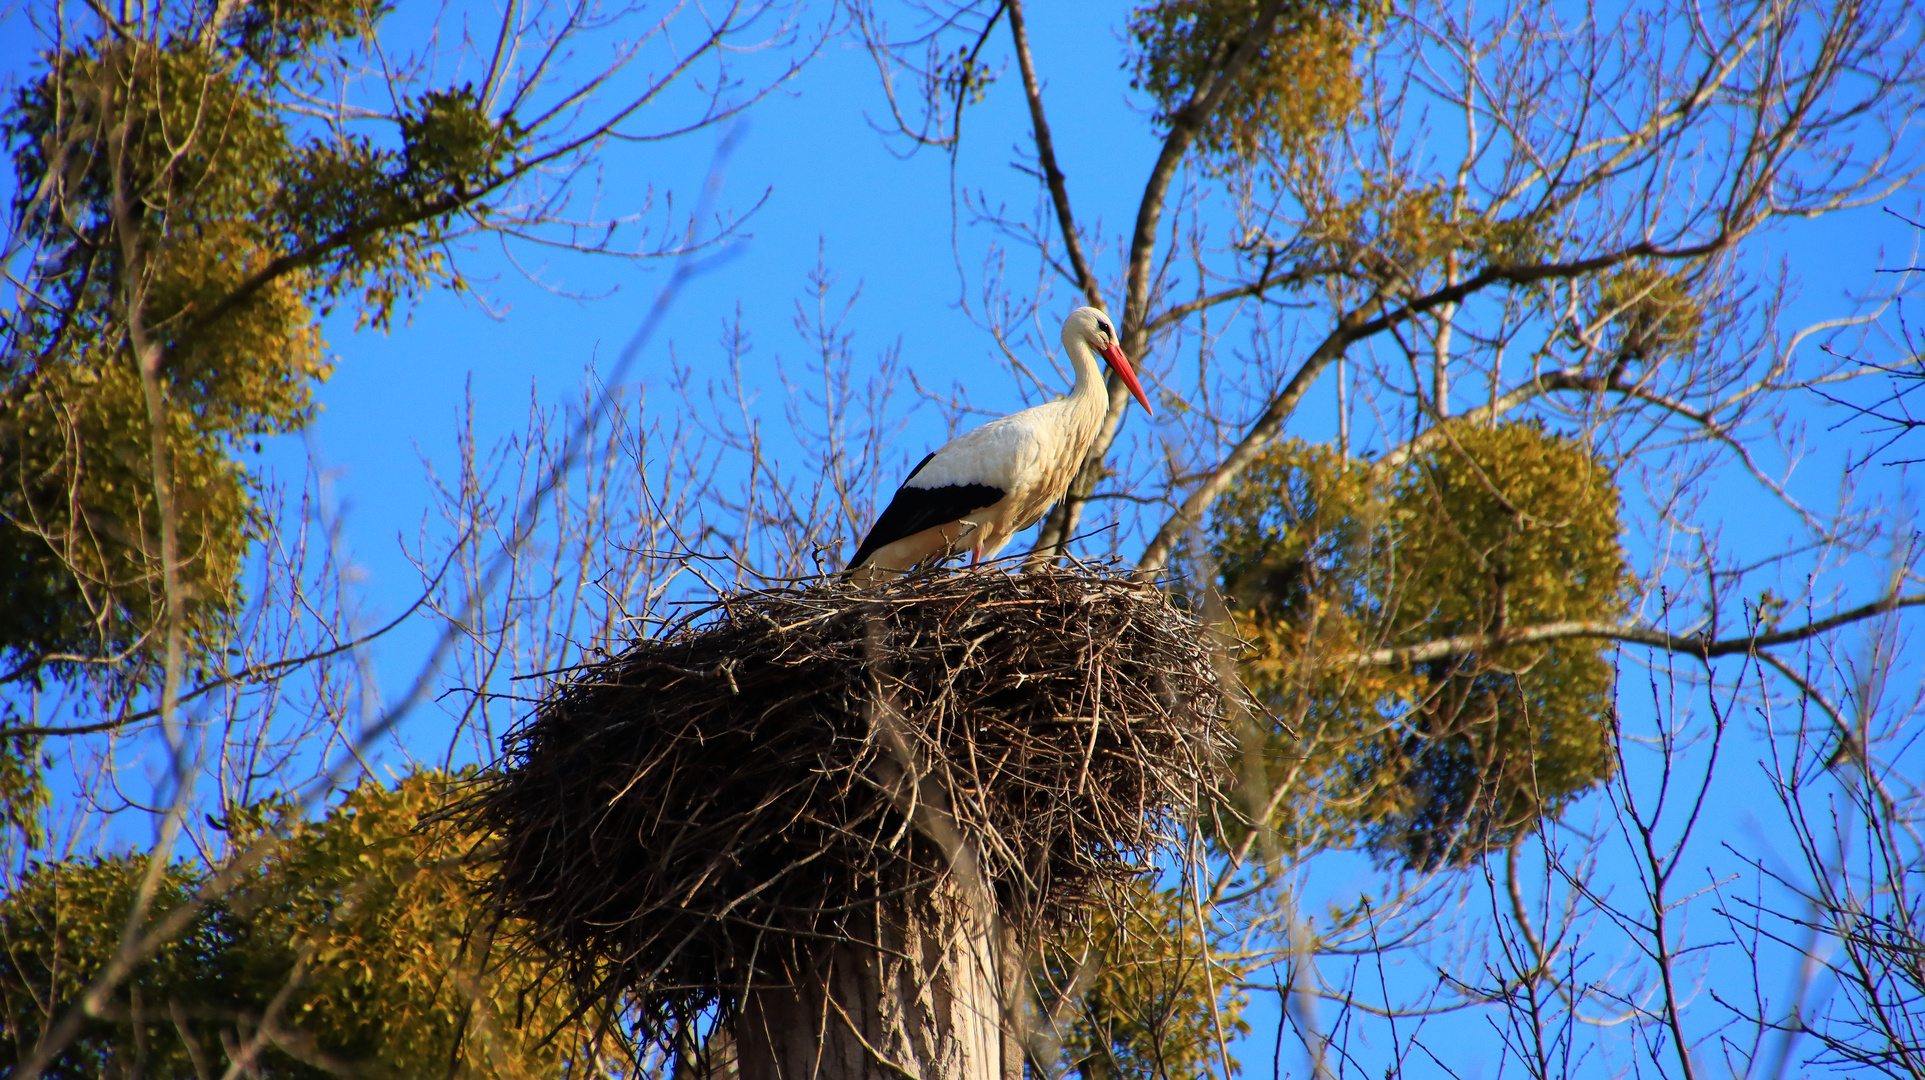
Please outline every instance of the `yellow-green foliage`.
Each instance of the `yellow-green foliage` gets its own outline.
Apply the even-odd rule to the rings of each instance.
[[[1601,279],[1590,313],[1592,323],[1607,327],[1608,340],[1604,344],[1613,355],[1631,359],[1652,359],[1663,355],[1689,352],[1697,345],[1704,314],[1684,277],[1651,266],[1631,265],[1618,268]]]
[[[16,736],[0,738],[0,823],[5,823],[0,835],[11,834],[20,838],[30,847],[41,843],[44,838],[40,816],[50,802],[50,794],[42,774],[44,736]],[[0,857],[4,857],[4,849],[0,849]]]
[[[1280,723],[1265,749],[1262,784],[1292,786],[1273,823],[1285,843],[1298,846],[1368,843],[1424,866],[1466,859],[1514,838],[1613,771],[1613,668],[1604,643],[1583,639],[1506,645],[1409,668],[1358,663],[1371,650],[1568,620],[1613,620],[1622,614],[1627,578],[1619,537],[1619,496],[1610,473],[1580,444],[1527,423],[1488,427],[1453,423],[1423,452],[1393,471],[1298,443],[1279,444],[1248,472],[1219,508],[1218,554],[1225,589],[1237,602],[1237,627],[1255,646],[1244,677]]]
[[[1398,282],[1425,289],[1440,287],[1447,260],[1454,260],[1459,280],[1486,267],[1502,267],[1544,259],[1551,251],[1535,224],[1527,220],[1487,220],[1469,206],[1453,211],[1450,191],[1440,184],[1415,185],[1405,176],[1364,174],[1353,181],[1349,190],[1340,191],[1327,183],[1314,159],[1296,170],[1294,191],[1303,204],[1306,221],[1302,235],[1324,257],[1376,282]]]
[[[1284,6],[1273,35],[1260,45],[1257,54],[1197,136],[1200,145],[1209,154],[1248,158],[1263,149],[1299,155],[1321,136],[1341,126],[1361,101],[1361,84],[1351,61],[1369,8],[1365,4],[1326,0],[1297,0]],[[1148,92],[1157,103],[1159,122],[1166,123],[1207,78],[1221,71],[1239,34],[1251,25],[1259,5],[1255,0],[1166,0],[1136,10],[1129,29],[1137,47],[1133,85]]]
[[[96,346],[47,361],[14,382],[14,412],[0,428],[0,507],[7,516],[0,543],[0,648],[91,653],[133,645],[153,626],[165,602],[159,574],[160,517],[149,444],[149,414],[139,374],[126,351]],[[169,372],[166,421],[184,594],[181,616],[191,642],[208,645],[211,630],[237,606],[241,560],[259,522],[252,484],[237,454],[252,437],[291,429],[311,414],[311,386],[327,373],[322,343],[291,281],[264,288],[241,314],[180,352],[180,364]],[[221,287],[208,279],[243,274],[249,262],[219,260],[203,245],[189,245],[155,281],[154,295],[185,307],[198,295]]]
[[[366,782],[320,821],[302,825],[243,887],[206,910],[185,935],[142,963],[48,1075],[66,1077],[115,1075],[194,1076],[196,1054],[219,1075],[234,1049],[268,1031],[255,1076],[511,1077],[557,1074],[564,1057],[591,1051],[593,1020],[565,1026],[567,999],[542,987],[535,967],[494,943],[482,904],[463,885],[462,869],[475,837],[415,829],[420,818],[447,797],[446,778],[420,773],[392,788]],[[38,866],[0,906],[0,1056],[15,1060],[112,955],[146,860],[130,856]],[[183,866],[167,869],[152,910],[163,913],[192,895],[203,879]],[[253,840],[251,827],[236,822],[235,842]],[[277,1011],[271,1003],[291,986]],[[554,1043],[540,1041],[559,1027]]]
[[[1063,1062],[1089,1080],[1156,1080],[1167,1077],[1199,1078],[1223,1075],[1222,1045],[1250,1031],[1242,1015],[1248,996],[1237,988],[1248,965],[1215,952],[1181,894],[1136,881],[1120,888],[1112,903],[1094,912],[1089,926],[1073,932],[1046,951],[1040,1000],[1064,1015]],[[1076,1000],[1062,1001],[1065,990],[1081,990]],[[1239,1068],[1233,1055],[1228,1061],[1233,1071]]]
[[[92,976],[114,957],[146,866],[138,857],[74,861],[35,868],[0,904],[0,1055],[11,1061],[21,1061],[52,1018],[74,1003]],[[142,964],[132,988],[112,996],[87,1033],[44,1074],[57,1080],[131,1075],[195,1076],[194,1063],[179,1038],[157,1041],[176,1003],[209,1012],[236,1013],[235,1004],[227,992],[232,981],[218,962],[220,934],[216,917],[197,920],[185,934],[162,946]],[[191,897],[195,879],[187,870],[172,866],[161,875],[153,894],[153,912],[164,912]],[[149,1036],[137,1050],[131,1035],[137,1027]],[[136,933],[151,927],[153,918],[136,925]]]
[[[340,39],[367,33],[386,7],[368,0],[300,0],[245,6],[213,40],[191,32],[199,8],[186,5],[131,34],[82,43],[47,56],[48,69],[19,88],[0,122],[15,165],[21,235],[35,244],[31,298],[0,332],[0,662],[32,675],[47,657],[151,656],[162,616],[161,529],[147,396],[140,378],[137,328],[155,354],[177,507],[184,596],[177,612],[192,656],[219,649],[218,628],[237,606],[240,567],[260,521],[257,484],[240,455],[260,437],[297,429],[313,415],[313,388],[330,372],[315,313],[344,298],[358,299],[362,320],[385,327],[400,301],[436,283],[454,284],[439,246],[453,210],[500,178],[524,134],[512,121],[489,116],[471,89],[432,90],[397,107],[398,148],[328,131],[298,141],[281,88],[310,78],[305,65]]]

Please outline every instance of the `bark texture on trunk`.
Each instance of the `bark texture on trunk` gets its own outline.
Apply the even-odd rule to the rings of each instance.
[[[821,947],[791,985],[760,986],[747,996],[735,1021],[735,1047],[740,1080],[1021,1080],[1022,1044],[1005,1031],[1001,974],[1006,970],[987,921],[962,904],[895,899],[876,909],[870,932]]]

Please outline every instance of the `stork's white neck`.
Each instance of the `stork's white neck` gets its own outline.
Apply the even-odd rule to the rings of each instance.
[[[1066,327],[1062,342],[1076,370],[1076,381],[1068,396],[1072,400],[1082,403],[1092,398],[1101,398],[1107,406],[1107,388],[1102,364],[1089,347],[1081,335]]]

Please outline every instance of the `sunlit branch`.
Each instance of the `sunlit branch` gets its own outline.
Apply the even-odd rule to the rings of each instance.
[[[1733,655],[1750,655],[1764,649],[1805,640],[1892,611],[1925,605],[1925,594],[1894,595],[1793,628],[1720,639],[1702,635],[1681,635],[1641,626],[1588,621],[1563,621],[1510,629],[1504,633],[1459,635],[1409,646],[1389,647],[1340,657],[1336,662],[1367,666],[1405,666],[1511,646],[1569,639],[1605,639],[1640,645],[1704,659]]]

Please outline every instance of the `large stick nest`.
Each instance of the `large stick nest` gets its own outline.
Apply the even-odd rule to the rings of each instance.
[[[452,816],[499,839],[490,885],[501,914],[519,919],[585,998],[625,994],[660,1031],[772,977],[809,942],[844,936],[886,896],[922,896],[949,874],[992,889],[1003,916],[1031,926],[1072,915],[1105,883],[1138,874],[1175,825],[1212,792],[1226,747],[1225,704],[1205,628],[1159,592],[1110,573],[1050,569],[1017,574],[994,570],[950,571],[861,591],[836,583],[729,594],[615,654],[562,673],[528,719],[505,738],[505,757]]]

